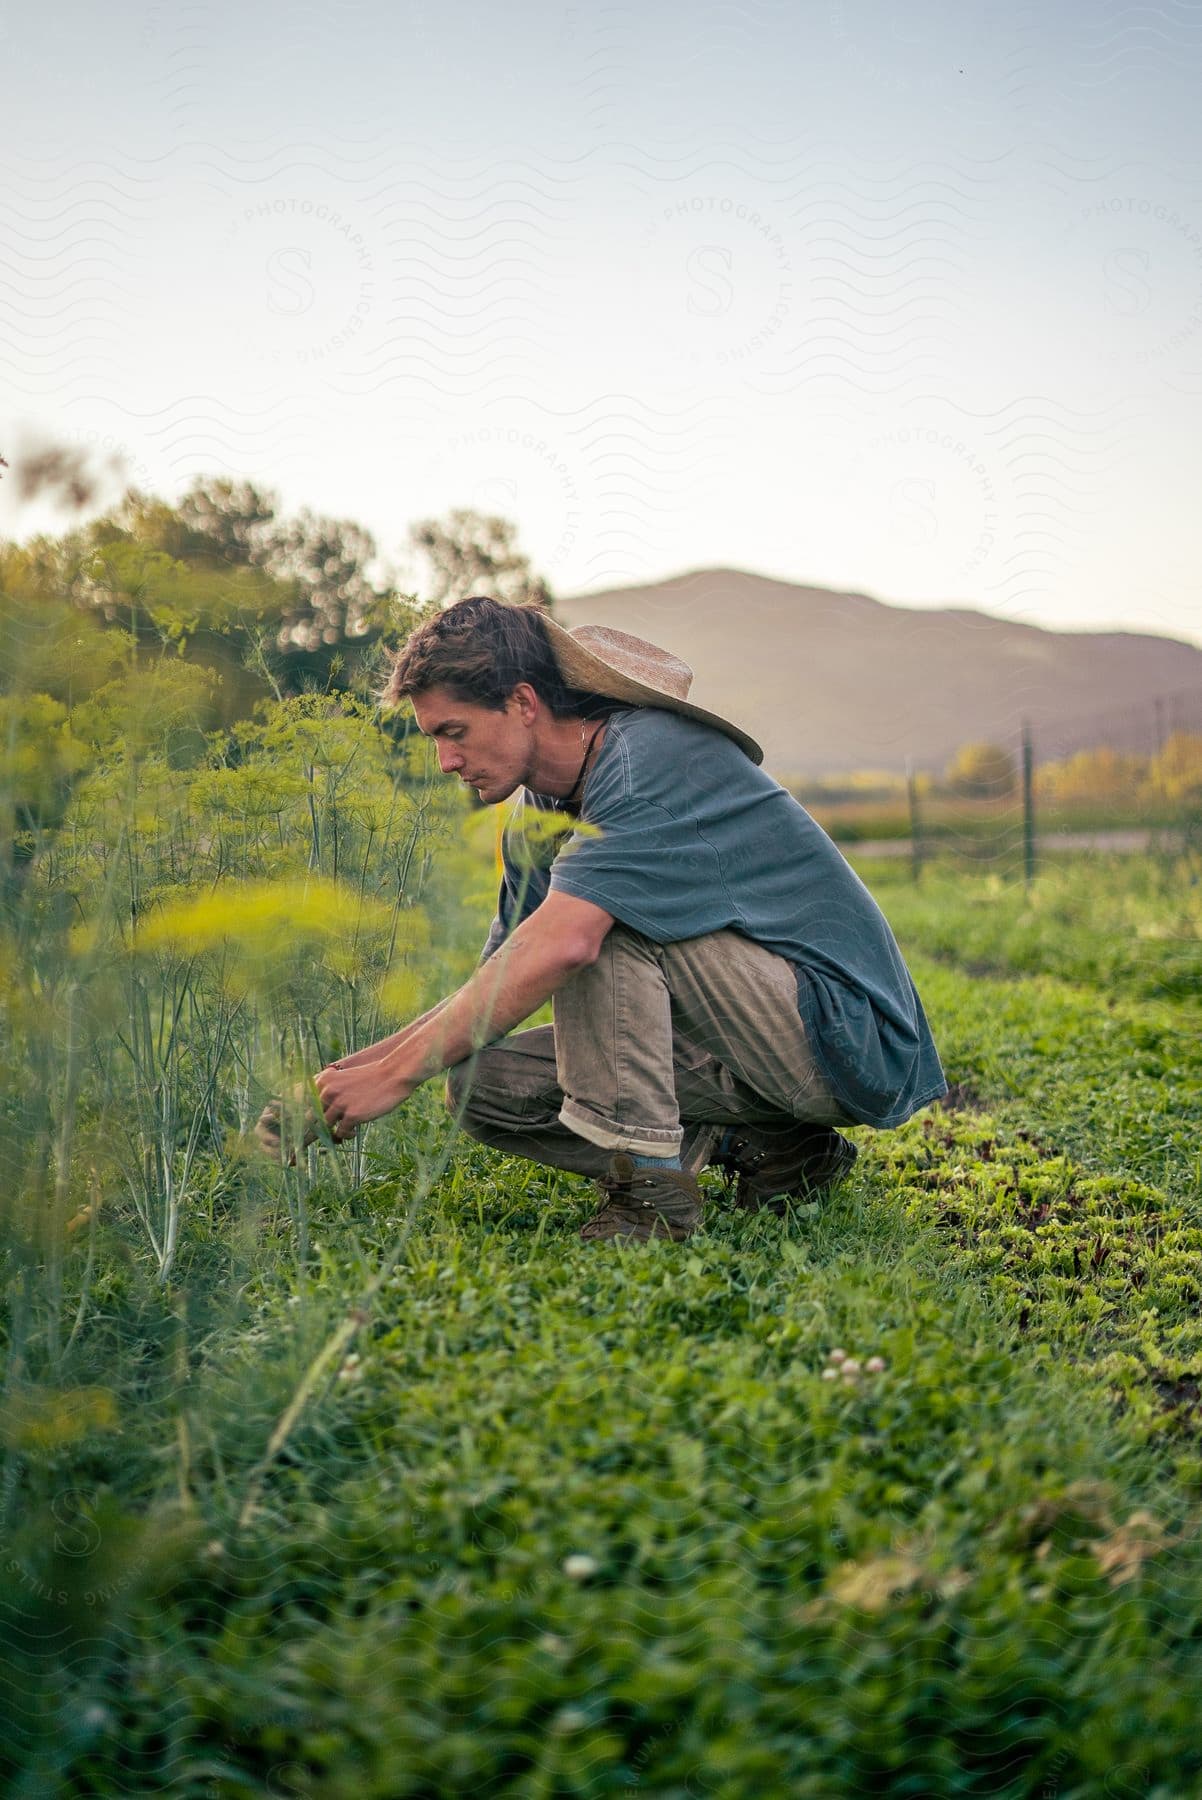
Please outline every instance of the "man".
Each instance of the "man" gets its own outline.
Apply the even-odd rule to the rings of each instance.
[[[778,783],[762,771],[760,746],[731,723],[688,702],[691,670],[659,647],[601,626],[565,631],[538,609],[477,598],[458,603],[418,628],[398,656],[388,697],[410,700],[420,728],[437,743],[440,766],[494,805],[521,791],[520,807],[507,829],[499,907],[480,966],[465,985],[403,1031],[322,1071],[316,1082],[326,1123],[337,1140],[405,1101],[422,1082],[448,1069],[448,1101],[470,1135],[520,1155],[595,1177],[605,1203],[580,1231],[585,1239],[689,1237],[703,1215],[697,1173],[711,1162],[738,1178],[736,1204],[751,1210],[813,1195],[847,1172],[857,1153],[838,1125],[895,1126],[947,1088],[918,996],[883,915],[825,833]],[[555,1024],[508,1035],[550,998]],[[567,838],[556,841],[550,814],[567,817]]]

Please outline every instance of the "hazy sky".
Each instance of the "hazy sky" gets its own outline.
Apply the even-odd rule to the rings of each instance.
[[[961,603],[1055,627],[1124,626],[1201,639],[1202,166],[1198,159],[1202,9],[1196,4],[884,4],[884,0],[651,5],[292,4],[127,3],[119,13],[61,3],[0,11],[0,451],[46,436],[120,454],[129,479],[174,496],[198,473],[246,475],[316,509],[362,520],[394,558],[413,519],[463,504],[512,515],[535,562],[563,594],[725,564],[915,604]],[[0,484],[0,531],[21,536],[46,516],[15,513],[11,480]]]

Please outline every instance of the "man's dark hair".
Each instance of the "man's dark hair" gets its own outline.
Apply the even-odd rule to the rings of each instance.
[[[529,683],[554,717],[601,717],[628,703],[571,688],[561,678],[542,620],[542,609],[534,604],[502,602],[488,597],[471,597],[456,602],[417,627],[399,652],[384,698],[388,704],[443,686],[459,700],[500,712],[518,683]]]

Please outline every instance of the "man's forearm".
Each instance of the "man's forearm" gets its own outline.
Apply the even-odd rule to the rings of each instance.
[[[526,930],[533,920],[520,927],[459,990],[410,1029],[387,1058],[388,1069],[407,1084],[416,1085],[467,1058],[473,1051],[506,1034],[532,1014],[589,960]]]
[[[352,1068],[380,1061],[400,1047],[415,1033],[444,1010],[454,996],[446,996],[417,1019],[388,1037],[352,1054],[339,1058],[341,1068]]]
[[[576,973],[595,962],[614,917],[591,902],[553,892],[462,987],[408,1028],[355,1058],[356,1066],[330,1064],[314,1078],[326,1122],[336,1141],[345,1141],[358,1127],[404,1103],[424,1081],[466,1059],[473,1051],[508,1033],[531,1014]]]

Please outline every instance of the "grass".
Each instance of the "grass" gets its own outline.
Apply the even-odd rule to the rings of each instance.
[[[866,1179],[794,1227],[724,1212],[691,1244],[599,1253],[572,1232],[588,1207],[580,1184],[547,1176],[531,1193],[524,1167],[467,1149],[433,1195],[364,1335],[296,1434],[249,1529],[237,1530],[240,1494],[274,1414],[334,1322],[352,1310],[400,1196],[383,1181],[357,1268],[333,1254],[301,1292],[263,1283],[237,1341],[194,1375],[190,1506],[162,1492],[149,1510],[103,1513],[86,1578],[38,1532],[24,1554],[24,1655],[40,1642],[75,1672],[56,1697],[78,1728],[41,1745],[40,1775],[69,1791],[328,1794],[696,1792],[1036,1793],[1052,1775],[1069,1795],[1108,1777],[1144,1793],[1198,1768],[1184,1694],[1197,1671],[1193,1626],[1202,1592],[1183,1496],[1064,1360],[1000,1331],[994,1308],[957,1270],[938,1231],[913,1224]],[[886,1359],[881,1375],[829,1381],[822,1374],[835,1345]],[[1153,1747],[1123,1721],[1153,1714],[1161,1734]]]
[[[11,935],[4,1154],[21,1207],[5,1216],[7,1380],[1,1410],[0,1779],[13,1795],[343,1796],[601,1795],[1179,1796],[1202,1789],[1194,1706],[1202,1644],[1199,1418],[1200,1076],[1194,891],[1128,863],[1045,876],[1030,894],[970,877],[879,888],[907,949],[955,1086],[952,1101],[891,1134],[863,1133],[855,1179],[785,1222],[733,1212],[712,1175],[706,1229],[686,1244],[584,1245],[575,1233],[595,1203],[586,1183],[455,1141],[433,1086],[354,1150],[280,1169],[251,1153],[243,1134],[293,1018],[329,1039],[363,1036],[379,1013],[371,957],[341,965],[315,923],[310,963],[259,987],[213,947],[165,938],[164,963],[131,962],[116,925],[134,910],[182,928],[177,892],[202,893],[217,859],[259,896],[257,963],[271,961],[274,905],[302,865],[369,904],[407,880],[438,927],[425,957],[441,986],[462,973],[481,937],[488,864],[404,793],[400,833],[390,785],[359,729],[323,764],[308,719],[277,717],[235,766],[158,776],[213,826],[206,846],[146,795],[137,866],[113,853],[117,782],[84,793]],[[108,919],[82,981],[49,902],[65,880],[88,917]],[[20,944],[38,950],[40,989],[22,975]]]
[[[974,878],[942,868],[927,869],[916,885],[899,866],[867,862],[862,871],[905,944],[975,974],[1008,976],[1049,974],[1092,988],[1104,988],[1108,995],[1202,1003],[1202,882],[1194,862],[1179,858],[1082,855],[1044,863],[1030,889],[1011,875],[983,871]]]

